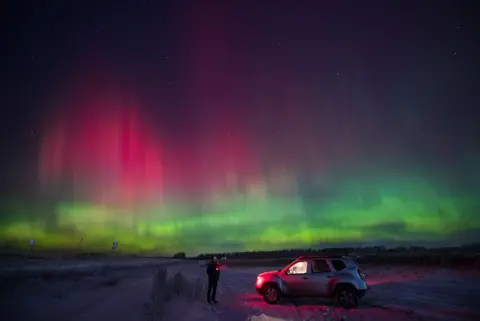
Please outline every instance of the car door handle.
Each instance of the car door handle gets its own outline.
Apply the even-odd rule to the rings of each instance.
[[[304,279],[304,280],[309,278],[305,276],[301,278]]]

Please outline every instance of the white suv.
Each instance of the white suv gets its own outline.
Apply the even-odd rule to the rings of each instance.
[[[295,297],[334,297],[341,306],[347,309],[357,307],[359,301],[365,294],[368,289],[364,274],[353,260],[347,257],[335,256],[301,256],[285,267],[277,271],[271,271],[262,273],[257,276],[255,287],[258,293],[262,295],[265,301],[270,304],[274,304],[278,302],[282,296]]]

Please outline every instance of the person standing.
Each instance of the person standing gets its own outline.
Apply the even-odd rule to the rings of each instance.
[[[220,268],[217,257],[213,257],[210,263],[208,264],[206,272],[208,276],[208,282],[207,301],[208,303],[212,302],[215,303],[219,303],[216,299],[216,292],[219,279],[220,275]]]

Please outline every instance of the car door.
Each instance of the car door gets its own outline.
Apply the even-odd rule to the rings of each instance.
[[[310,274],[309,271],[310,271],[308,261],[306,260],[304,261],[299,261],[292,265],[285,273],[282,278],[285,283],[289,295],[301,296],[309,294],[308,278]]]
[[[321,296],[325,296],[329,295],[330,291],[329,285],[331,279],[334,275],[334,273],[331,269],[328,263],[325,259],[313,259],[311,266],[311,273],[309,277],[310,291],[310,295]]]

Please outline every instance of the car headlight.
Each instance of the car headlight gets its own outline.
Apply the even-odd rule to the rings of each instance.
[[[261,286],[263,282],[263,278],[259,276],[257,276],[256,282],[256,286],[258,287],[262,287]]]

